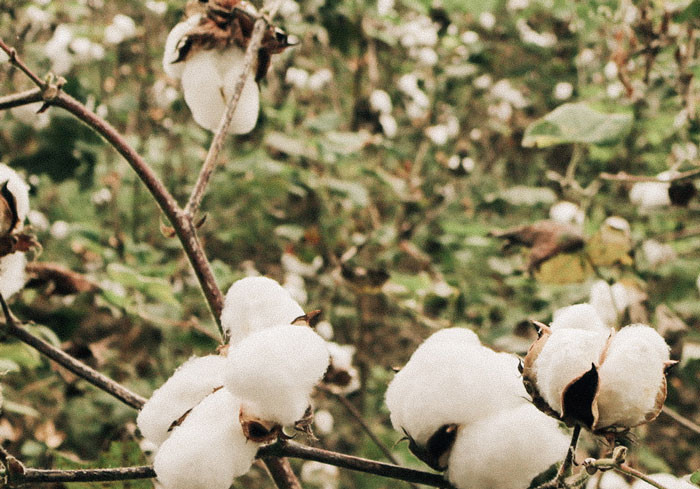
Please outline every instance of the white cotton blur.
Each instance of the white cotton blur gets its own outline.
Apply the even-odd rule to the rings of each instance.
[[[604,428],[613,425],[617,426],[632,427],[644,422],[647,414],[654,411],[656,400],[664,379],[665,362],[669,361],[669,347],[661,336],[651,327],[644,325],[631,325],[621,329],[612,339],[599,370],[599,390],[597,400],[599,415],[596,428]]]
[[[343,345],[333,342],[328,342],[327,345],[330,357],[330,362],[335,370],[344,371],[347,373],[350,379],[346,386],[338,386],[334,385],[334,387],[338,387],[339,391],[345,394],[357,391],[360,387],[359,373],[357,369],[352,363],[356,348],[351,345]]]
[[[15,199],[16,203],[16,209],[20,228],[30,210],[29,193],[29,187],[22,178],[15,171],[5,164],[0,164],[0,186],[4,185],[6,181],[8,189]]]
[[[242,407],[247,415],[289,426],[302,418],[310,403],[310,396],[313,388],[322,378],[329,365],[329,355],[326,343],[320,336],[307,326],[281,325],[257,331],[235,345],[229,350],[228,359],[224,374],[224,386],[241,399]]]
[[[299,317],[304,315],[303,309],[292,297],[290,293],[274,280],[266,277],[255,276],[241,279],[232,284],[226,295],[221,316],[222,326],[230,338],[230,344],[234,345],[255,331],[277,325],[290,324]]]
[[[604,472],[599,472],[596,476],[589,478],[584,489],[629,489],[630,485],[623,476],[611,470]]]
[[[616,283],[611,286],[603,280],[597,280],[591,287],[589,298],[589,303],[594,307],[597,312],[599,317],[610,327],[614,327],[618,325],[620,316],[624,313],[630,303],[630,299],[628,291],[622,283]]]
[[[581,303],[558,309],[553,314],[553,319],[550,325],[553,331],[561,329],[579,329],[604,333],[609,333],[610,329],[601,319],[593,306],[587,303]]]
[[[181,78],[185,101],[192,113],[195,122],[204,128],[213,132],[217,129],[243,69],[244,51],[235,45],[223,51],[211,50],[200,51],[188,57],[184,63]],[[228,131],[231,134],[246,134],[254,128],[257,121],[259,109],[259,89],[252,74],[248,74],[246,81]]]
[[[193,357],[180,366],[166,382],[153,393],[151,397],[142,408],[137,418],[137,425],[144,437],[157,445],[162,444],[169,435],[169,429],[174,421],[178,420],[183,414],[194,407],[216,388],[222,385],[221,374],[226,364],[226,358],[218,355],[211,355],[203,357]]]
[[[27,261],[24,253],[16,252],[0,258],[0,293],[6,300],[21,290],[27,281],[27,277],[25,271]]]
[[[608,338],[608,334],[580,329],[563,328],[553,331],[534,363],[534,370],[537,381],[538,390],[549,406],[562,415],[562,395],[565,389],[571,382],[590,370],[593,364],[598,365],[602,351]]]
[[[673,475],[664,473],[658,473],[647,476],[651,479],[660,484],[667,489],[698,489],[698,486],[691,483],[691,482],[678,478]],[[631,489],[655,489],[655,487],[642,480],[637,479],[631,486]]]
[[[568,437],[559,430],[557,421],[541,412],[531,404],[527,403],[510,409],[499,411],[490,416],[460,427],[448,461],[447,479],[459,489],[512,489],[528,487],[532,479],[565,456],[569,442]]]
[[[171,435],[160,447],[155,457],[154,466],[158,481],[167,489],[229,489],[235,478],[248,472],[254,460],[259,444],[250,441],[245,438],[238,420],[240,401],[225,389],[221,389],[207,397],[192,410],[182,424],[174,429]]]
[[[201,15],[194,15],[177,24],[170,31],[166,39],[163,60],[163,68],[166,74],[171,77],[177,79],[181,78],[185,63],[182,61],[174,63],[178,58],[179,54],[178,49],[180,42],[187,33],[198,24],[201,19]]]
[[[334,416],[327,410],[324,409],[315,411],[314,416],[314,424],[316,431],[323,435],[327,435],[332,433],[334,425]]]
[[[671,205],[671,202],[668,191],[670,187],[670,183],[658,182],[639,182],[634,184],[630,190],[629,195],[630,201],[635,204],[643,211]],[[667,177],[665,172],[657,176],[657,177],[663,180]]]
[[[573,224],[578,226],[582,226],[585,218],[585,215],[582,209],[574,203],[566,201],[560,201],[551,206],[549,213],[549,218],[555,221],[566,224]]]
[[[443,425],[469,423],[503,409],[516,406],[525,402],[526,395],[518,370],[518,361],[516,357],[505,353],[497,353],[481,345],[471,331],[459,328],[450,328],[434,334],[419,347],[405,366],[396,375],[386,391],[386,403],[390,411],[392,424],[397,431],[406,432],[420,445],[424,445],[430,437]]]
[[[675,260],[677,256],[672,246],[650,238],[642,243],[642,250],[649,266],[653,268],[668,262]]]
[[[339,471],[337,467],[316,461],[309,461],[303,463],[301,470],[301,480],[306,483],[321,489],[334,489],[338,487],[339,483]]]

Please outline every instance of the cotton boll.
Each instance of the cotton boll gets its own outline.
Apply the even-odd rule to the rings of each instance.
[[[374,111],[382,114],[391,112],[393,107],[391,99],[389,95],[386,91],[379,89],[375,89],[371,94],[369,100],[370,106]]]
[[[174,63],[177,59],[179,55],[178,50],[179,43],[186,34],[199,23],[201,19],[201,15],[194,15],[177,24],[172,28],[167,37],[165,45],[163,60],[163,68],[166,74],[171,77],[177,79],[181,78],[185,63],[181,61],[177,63]]]
[[[668,244],[662,243],[655,240],[651,239],[643,242],[642,246],[642,250],[650,267],[654,268],[660,265],[674,260],[677,256],[673,248]]]
[[[624,477],[617,473],[611,470],[612,471],[599,472],[598,475],[589,479],[585,487],[587,489],[630,489],[630,484],[628,484]]]
[[[302,89],[308,86],[308,82],[309,76],[309,72],[303,69],[298,68],[294,67],[290,67],[286,72],[285,77],[285,83],[289,84],[293,86],[298,89]]]
[[[7,187],[15,199],[17,215],[18,220],[21,226],[28,214],[30,205],[29,200],[29,187],[21,177],[12,169],[6,165],[0,163],[0,186],[4,185],[7,181]]]
[[[319,433],[326,435],[331,433],[333,431],[334,421],[333,415],[329,411],[325,410],[317,410],[314,414],[314,425]]]
[[[336,392],[346,394],[354,392],[360,388],[359,372],[352,364],[353,357],[356,351],[355,347],[351,345],[341,345],[330,341],[327,345],[330,357],[330,362],[331,366],[324,377],[324,382]]]
[[[235,84],[241,72],[244,53],[240,48],[234,46],[222,52],[211,50],[201,51],[188,58],[182,71],[181,79],[185,101],[190,109],[195,120],[200,126],[214,132],[218,127],[225,110],[227,102],[233,92]],[[251,73],[246,81],[229,129],[230,134],[244,134],[253,129],[257,120],[259,108],[259,94],[258,87]]]
[[[589,302],[596,310],[599,316],[608,326],[613,327],[617,325],[620,317],[630,304],[630,299],[629,294],[624,285],[620,283],[616,283],[611,286],[603,280],[597,280],[591,287],[589,298]]]
[[[551,206],[549,213],[550,219],[561,223],[570,224],[574,224],[580,226],[582,225],[585,217],[583,210],[574,203],[566,201],[560,201]]]
[[[559,309],[554,312],[551,327],[553,331],[566,328],[579,329],[610,334],[610,329],[600,318],[595,308],[591,305],[586,303],[569,306]]]
[[[249,277],[236,281],[229,289],[225,298],[221,318],[222,327],[230,338],[230,344],[234,345],[253,332],[276,325],[285,324],[291,324],[295,319],[304,315],[303,309],[281,285],[274,280],[266,277]]]
[[[247,415],[289,426],[302,418],[309,405],[311,392],[313,388],[321,379],[329,364],[329,355],[326,343],[319,335],[306,326],[280,325],[258,331],[244,339],[230,349],[224,376],[224,386],[242,400],[242,407]]]
[[[221,389],[207,397],[190,412],[181,425],[175,428],[170,436],[160,447],[154,461],[154,467],[158,480],[167,489],[228,489],[235,478],[248,472],[255,458],[259,445],[246,439],[237,420],[241,402],[225,389]]]
[[[27,261],[24,253],[16,252],[0,258],[0,294],[2,294],[3,298],[7,299],[23,288],[27,280],[25,270]]]
[[[515,356],[497,353],[476,343],[468,334],[459,333],[453,327],[436,338],[431,337],[416,351],[403,369],[396,374],[386,391],[386,403],[390,411],[392,424],[397,431],[406,431],[420,447],[425,445],[430,437],[441,427],[448,424],[470,423],[503,409],[516,406],[526,401],[526,395],[518,370],[518,361]],[[467,341],[451,342],[450,337],[461,336]]]
[[[460,489],[486,488],[491,489],[511,489],[528,487],[532,479],[565,456],[569,442],[568,437],[559,430],[557,421],[540,412],[530,404],[523,404],[516,407],[498,412],[475,423],[461,426],[458,432],[448,463],[447,477],[450,482]]]
[[[612,339],[599,370],[599,392],[596,400],[599,412],[595,428],[605,428],[611,426],[631,427],[645,422],[647,415],[656,415],[657,397],[664,381],[665,362],[669,361],[669,348],[665,341],[653,328],[643,325],[632,325],[621,329]]]
[[[569,384],[591,369],[592,364],[598,364],[608,336],[602,332],[564,328],[553,332],[545,344],[534,363],[534,370],[537,381],[537,387],[540,394],[551,408],[561,415],[562,411],[562,396],[565,389]]]
[[[698,486],[682,479],[680,479],[670,474],[662,473],[658,473],[649,475],[649,478],[662,485],[667,489],[698,489]],[[637,480],[632,484],[631,489],[655,489],[655,487],[642,480]]]
[[[639,182],[634,184],[630,191],[629,195],[630,201],[634,204],[638,205],[641,210],[648,210],[661,207],[670,206],[671,202],[668,192],[670,184],[661,182]]]
[[[168,437],[170,426],[186,412],[194,407],[217,387],[222,385],[221,374],[226,364],[225,357],[213,355],[202,357],[193,357],[179,367],[169,379],[158,389],[153,393],[151,397],[142,408],[137,418],[137,425],[144,437],[158,445],[162,444]]]
[[[390,114],[380,114],[378,119],[383,131],[384,135],[388,138],[392,139],[397,136],[398,129],[398,125],[396,119]]]

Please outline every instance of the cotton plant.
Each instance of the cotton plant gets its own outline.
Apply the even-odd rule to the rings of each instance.
[[[227,104],[232,97],[238,80],[243,76],[245,51],[250,41],[254,23],[258,13],[250,3],[213,0],[204,6],[196,5],[190,9],[186,19],[175,25],[167,36],[163,58],[163,67],[166,74],[174,79],[180,80],[185,100],[192,113],[195,122],[205,129],[216,131],[226,110]],[[259,109],[259,90],[257,82],[264,77],[269,66],[271,55],[282,51],[291,44],[285,34],[272,26],[267,28],[252,72],[246,74],[242,91],[228,130],[232,134],[244,134],[250,132],[256,125]]]
[[[568,444],[568,438],[558,427],[558,423],[539,411],[529,403],[519,374],[517,357],[506,353],[497,353],[482,345],[475,333],[463,328],[447,328],[434,333],[414,352],[409,361],[394,377],[386,392],[386,402],[394,428],[409,438],[409,447],[414,454],[436,470],[446,470],[447,479],[458,488],[480,488],[503,489],[527,486],[531,480],[561,458]],[[535,454],[529,448],[535,444],[539,447]]]
[[[280,437],[284,426],[293,426],[309,417],[312,391],[329,367],[330,357],[326,341],[308,326],[309,318],[279,283],[266,277],[247,277],[234,283],[227,293],[221,319],[224,330],[230,340],[227,348],[220,349],[223,354],[190,358],[156,391],[140,411],[136,421],[141,433],[155,449],[154,468],[158,480],[165,489],[227,489],[235,478],[246,473],[252,465],[259,447]]]

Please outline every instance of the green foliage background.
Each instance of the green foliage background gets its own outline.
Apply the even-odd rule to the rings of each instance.
[[[285,251],[308,263],[320,255],[324,265],[305,280],[308,310],[321,308],[334,327],[336,341],[355,345],[364,387],[350,398],[389,446],[400,437],[390,427],[382,396],[394,368],[403,364],[423,338],[439,327],[464,326],[474,329],[488,345],[521,351],[531,337],[524,323],[529,318],[547,321],[556,308],[586,300],[594,278],[632,283],[647,295],[641,306],[653,325],[657,307],[667,305],[685,324],[684,343],[700,344],[700,305],[696,281],[700,272],[699,202],[696,196],[685,206],[642,212],[628,201],[629,184],[599,180],[602,171],[652,176],[671,167],[681,171],[697,168],[698,123],[697,102],[697,2],[672,6],[662,1],[642,2],[649,17],[625,18],[631,2],[533,0],[516,9],[502,2],[398,0],[388,15],[379,15],[375,3],[356,0],[301,0],[297,11],[278,22],[301,43],[274,58],[270,72],[261,85],[261,114],[256,129],[249,135],[230,138],[201,209],[208,215],[200,234],[223,291],[250,268],[283,281],[281,257]],[[102,291],[62,297],[44,288],[25,290],[11,301],[16,315],[39,324],[36,332],[146,397],[187,357],[216,349],[215,327],[177,240],[162,236],[159,210],[127,164],[98,137],[59,109],[51,108],[49,124],[42,128],[10,111],[0,114],[0,160],[30,176],[32,205],[53,227],[34,226],[44,250],[38,260],[60,263],[99,282]],[[120,13],[136,20],[137,36],[116,45],[105,45],[104,59],[76,64],[66,75],[65,91],[92,106],[124,134],[182,203],[194,182],[212,136],[194,123],[179,91],[173,101],[163,96],[167,87],[178,87],[161,72],[162,47],[168,31],[183,16],[183,1],[169,0],[160,14],[141,1],[61,0],[39,7],[51,14],[45,25],[32,25],[28,11],[34,1],[0,1],[0,34],[38,74],[52,69],[43,49],[57,24],[69,24],[74,34],[101,44],[106,26]],[[7,338],[0,346],[5,400],[0,429],[11,450],[32,466],[75,466],[146,463],[135,442],[135,412]],[[559,199],[573,200],[585,210],[585,234],[593,236],[608,216],[619,215],[631,222],[634,260],[600,267],[577,283],[552,284],[536,280],[525,271],[526,252],[506,251],[487,232],[546,219],[550,204]],[[700,468],[699,436],[663,417],[638,433],[643,445],[633,451],[634,462],[646,470],[685,474]],[[556,116],[544,125],[540,119],[564,103],[553,95],[560,81],[574,86],[570,102],[582,102],[600,118],[613,113],[623,128],[600,134],[562,134]],[[319,395],[316,406],[331,409],[337,420],[333,434],[320,436],[320,446],[362,456],[382,457],[334,399]],[[436,65],[421,64],[402,43],[397,30],[422,15],[440,23]],[[671,373],[668,406],[697,421],[700,361],[691,359]],[[394,139],[383,137],[367,99],[375,88],[389,92],[399,131]],[[397,87],[400,76],[415,73],[431,104],[423,119],[406,114],[408,99]],[[498,117],[503,98],[474,81],[487,74],[493,83],[504,79],[527,100],[508,117]],[[331,81],[320,89],[296,88],[284,81],[289,67],[331,71]],[[670,243],[678,257],[660,266],[651,266],[640,251],[642,241],[654,238]],[[0,95],[31,88],[24,76],[6,63],[0,66]],[[460,130],[443,145],[426,138],[425,129],[455,117]],[[519,27],[524,20],[534,31],[553,33],[557,42],[545,48],[524,40]],[[341,487],[388,487],[392,482],[345,472]],[[604,74],[606,64],[620,59],[631,92]],[[389,280],[380,290],[364,281],[362,271],[387,273]],[[577,157],[576,188],[560,184],[572,157]],[[473,158],[474,170],[450,167],[451,156]],[[525,134],[547,136],[546,144],[522,145]],[[407,464],[420,466],[401,443],[394,448]],[[243,484],[259,487],[269,483],[256,471]],[[483,12],[493,12],[496,22],[490,30],[479,21]],[[477,41],[466,45],[461,36],[469,30],[478,33]],[[112,198],[96,197],[107,188]],[[675,359],[684,345],[676,343]]]

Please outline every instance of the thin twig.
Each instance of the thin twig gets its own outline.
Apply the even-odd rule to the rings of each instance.
[[[19,57],[15,49],[9,46],[0,38],[0,48],[10,57],[10,62],[13,64],[26,74],[31,80],[34,83],[41,89],[43,90],[47,88],[47,83],[39,78]]]
[[[260,18],[256,21],[244,58],[242,71],[235,84],[231,98],[228,102],[225,112],[219,124],[205,160],[200,171],[197,181],[184,211],[191,219],[195,218],[207,185],[217,164],[217,160],[230,126],[244,87],[248,79],[263,38],[267,23],[264,19]]]
[[[4,110],[43,101],[42,90],[38,88],[34,88],[26,91],[2,97],[0,97],[0,110]]]
[[[28,484],[82,482],[104,482],[153,478],[156,476],[152,466],[136,466],[131,467],[87,469],[70,470],[40,469],[27,468],[23,475],[19,475],[10,478],[8,486],[11,487],[15,485]]]
[[[700,434],[700,425],[685,417],[680,414],[674,410],[667,406],[662,406],[662,412],[683,426],[689,429],[697,434]]]
[[[696,176],[700,175],[700,168],[694,169],[679,173],[664,179],[662,179],[655,177],[632,175],[625,172],[618,172],[617,174],[605,173],[600,173],[599,178],[603,180],[625,182],[649,182],[668,183],[672,182],[696,177]]]
[[[2,327],[4,332],[13,336],[56,362],[73,373],[132,407],[140,409],[146,401],[146,399],[130,391],[120,384],[95,370],[59,349],[35,336],[16,324],[15,320],[3,297],[0,294],[0,302],[5,318],[5,323]]]
[[[619,472],[639,479],[659,489],[667,489],[665,486],[657,482],[641,472],[623,463],[613,467],[613,469]]]

